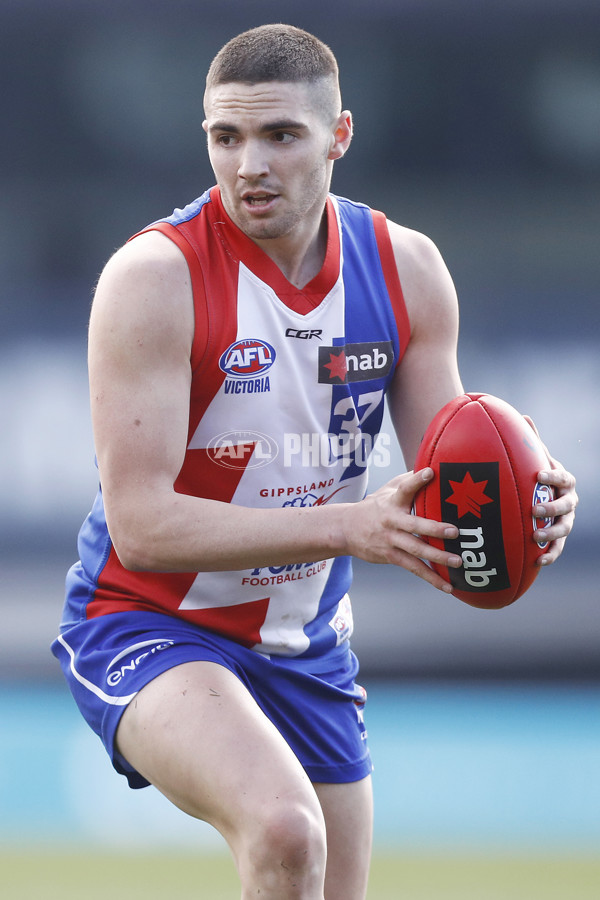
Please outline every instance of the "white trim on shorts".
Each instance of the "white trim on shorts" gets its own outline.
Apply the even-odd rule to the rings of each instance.
[[[59,634],[57,639],[66,650],[70,658],[70,669],[77,681],[106,703],[116,706],[124,706],[129,704],[139,691],[136,691],[129,695],[120,697],[110,695],[84,677],[76,670],[74,662],[76,654],[64,638],[62,634]]]

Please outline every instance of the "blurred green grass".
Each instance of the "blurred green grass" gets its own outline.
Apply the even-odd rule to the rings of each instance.
[[[234,900],[239,897],[239,883],[231,862],[226,855],[155,853],[141,854],[50,850],[9,850],[0,850],[0,882],[3,896],[10,900],[102,900],[109,896],[114,900],[164,900],[170,896],[180,900]],[[374,856],[368,900],[521,900],[597,900],[600,895],[600,856],[451,856],[380,854]]]

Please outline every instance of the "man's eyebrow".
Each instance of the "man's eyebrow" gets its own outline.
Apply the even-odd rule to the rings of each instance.
[[[304,131],[307,127],[305,123],[287,119],[282,119],[264,123],[259,130],[264,133],[279,131]],[[235,124],[223,120],[211,123],[208,127],[208,132],[225,132],[235,134],[240,134],[240,129]]]
[[[239,133],[239,129],[234,125],[225,121],[217,121],[208,125],[208,131],[211,132],[224,131],[234,133]]]
[[[306,130],[307,127],[305,123],[300,122],[288,119],[281,119],[263,125],[260,130],[264,132],[282,131],[286,131],[290,130],[293,131]]]

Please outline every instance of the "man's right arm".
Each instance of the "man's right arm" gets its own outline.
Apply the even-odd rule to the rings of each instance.
[[[342,531],[333,521],[334,515],[316,516],[309,510],[269,510],[251,509],[178,493],[173,488],[184,459],[188,432],[191,375],[190,360],[194,326],[192,291],[187,264],[177,247],[163,235],[148,232],[121,248],[107,265],[98,283],[91,315],[89,337],[89,363],[92,421],[108,528],[117,554],[126,568],[159,571],[189,571],[234,569],[323,558],[342,551]]]
[[[214,571],[303,562],[349,554],[371,561],[391,563],[413,570],[413,561],[420,557],[444,561],[448,557],[416,538],[414,532],[440,537],[442,525],[411,517],[412,497],[423,482],[423,475],[399,475],[394,482],[357,504],[334,504],[310,508],[255,509],[178,493],[173,488],[185,456],[188,428],[191,377],[190,358],[194,327],[192,290],[186,262],[178,248],[163,235],[154,232],[138,236],[110,259],[98,283],[90,320],[89,361],[92,422],[108,527],[117,554],[126,569],[153,571]],[[426,567],[425,578],[441,588],[441,579]]]

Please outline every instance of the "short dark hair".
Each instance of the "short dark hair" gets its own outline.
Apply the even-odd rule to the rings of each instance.
[[[221,48],[213,60],[208,71],[206,83],[207,91],[216,85],[237,82],[253,84],[273,81],[314,83],[320,81],[328,84],[332,99],[335,95],[335,105],[339,107],[339,73],[336,58],[329,47],[309,32],[287,24],[267,24],[244,32],[233,38]],[[332,114],[339,114],[339,109]]]

